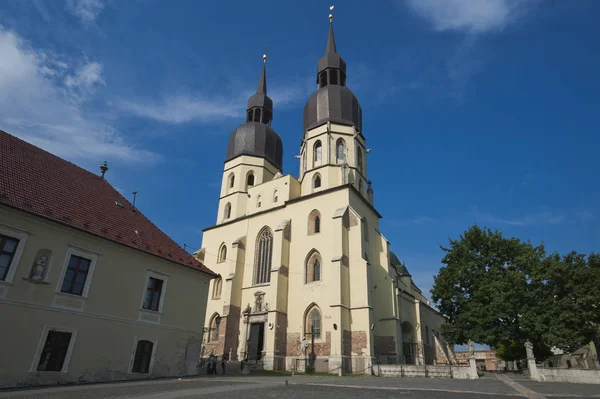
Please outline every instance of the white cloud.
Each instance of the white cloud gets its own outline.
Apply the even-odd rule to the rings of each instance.
[[[486,213],[475,212],[476,218],[484,222],[504,225],[517,226],[550,225],[554,225],[559,224],[565,221],[565,216],[557,214],[551,211],[540,211],[540,212],[513,217],[504,217]]]
[[[442,31],[467,31],[473,33],[481,33],[491,31],[497,31],[514,22],[533,5],[540,0],[405,0],[406,4],[417,14],[429,21],[435,30]]]
[[[185,123],[195,121],[207,121],[226,118],[240,117],[244,115],[244,102],[223,98],[203,98],[184,95],[176,95],[157,102],[149,101],[139,101],[123,100],[119,101],[118,106],[123,110],[131,113],[137,116],[168,123],[177,124]]]
[[[118,159],[128,161],[148,161],[157,160],[158,156],[147,151],[137,149],[127,143],[122,135],[113,128],[86,115],[83,111],[82,105],[93,93],[96,86],[104,84],[101,65],[97,63],[88,63],[74,71],[66,63],[49,53],[33,49],[13,32],[5,30],[0,26],[0,114],[0,127],[59,156],[70,159]]]
[[[235,94],[227,96],[220,96],[210,97],[204,94],[176,94],[168,95],[160,100],[134,100],[124,99],[117,102],[118,107],[122,110],[137,116],[171,124],[179,124],[191,122],[205,122],[233,118],[244,118],[248,98],[256,91],[242,88],[234,88],[228,91]],[[297,84],[286,85],[281,88],[277,87],[269,91],[269,97],[274,101],[275,114],[278,108],[296,105],[300,101],[306,101],[312,88],[303,81]]]
[[[66,0],[66,9],[75,16],[79,18],[84,24],[88,24],[95,21],[102,11],[104,7],[104,3],[100,0]]]

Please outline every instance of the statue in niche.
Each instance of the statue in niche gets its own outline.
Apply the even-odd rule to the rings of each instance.
[[[306,349],[308,346],[308,342],[306,338],[307,337],[303,337],[301,341],[300,340],[300,345],[301,353],[304,354],[305,354]]]
[[[265,293],[260,291],[258,291],[254,293],[255,299],[255,303],[254,312],[262,312],[263,310],[263,301]]]
[[[31,272],[31,279],[39,281],[43,279],[46,268],[48,264],[48,257],[45,255],[40,256],[34,265]]]

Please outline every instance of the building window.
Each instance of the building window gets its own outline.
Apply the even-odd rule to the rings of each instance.
[[[257,208],[260,208],[262,204],[261,200],[261,196],[259,195],[258,194],[257,201]]]
[[[363,159],[362,152],[361,148],[357,146],[356,161],[357,166],[358,170],[362,172],[363,168]]]
[[[218,299],[221,297],[222,287],[222,279],[223,278],[219,277],[218,278],[214,280],[213,291],[212,299]]]
[[[327,71],[322,71],[320,75],[320,87],[324,87],[327,86]]]
[[[149,373],[150,369],[153,351],[154,347],[154,343],[150,341],[146,340],[137,341],[132,370],[133,373]]]
[[[65,363],[73,334],[72,332],[52,330],[49,330],[37,365],[37,371],[48,371],[61,372],[65,367]]]
[[[276,189],[274,192],[273,198],[273,202],[276,203],[278,202],[278,192]]]
[[[15,257],[20,240],[12,237],[5,236],[0,234],[0,280],[6,280],[12,263]]]
[[[252,171],[249,171],[247,177],[247,188],[250,187],[254,186],[254,183],[255,179],[254,175]]]
[[[320,174],[316,173],[313,179],[313,189],[316,189],[321,187],[321,178]]]
[[[90,268],[91,260],[75,255],[71,255],[65,276],[64,277],[61,292],[82,296],[85,285]]]
[[[320,165],[322,160],[322,144],[320,140],[317,140],[315,144],[314,143],[313,162],[313,167]]]
[[[311,211],[308,218],[308,235],[312,235],[315,234],[320,233],[320,224],[321,216],[319,211],[315,209],[315,210]]]
[[[317,250],[311,252],[307,258],[305,269],[306,273],[305,279],[306,283],[310,283],[316,281],[321,281],[321,257]]]
[[[311,334],[314,334],[315,339],[321,339],[321,314],[317,306],[315,305],[307,312],[307,316],[305,322],[306,327],[305,332],[307,339],[310,343]]]
[[[254,284],[261,284],[270,282],[270,277],[272,260],[273,238],[272,232],[269,227],[264,227],[261,231],[258,236],[256,250],[255,268],[254,279]]]
[[[219,263],[225,262],[226,261],[227,253],[227,248],[225,244],[222,244],[222,245],[219,251],[218,262]]]
[[[207,342],[218,342],[219,338],[219,331],[220,323],[217,323],[217,319],[219,318],[219,314],[215,313],[211,319],[208,333],[208,337]]]
[[[368,242],[369,240],[368,223],[365,217],[361,221],[363,232],[363,237],[364,241]]]
[[[235,176],[232,172],[229,176],[229,188],[233,188],[234,186],[235,180]]]
[[[336,141],[336,163],[343,163],[345,159],[345,143],[344,139],[340,138]]]
[[[227,203],[224,210],[224,219],[226,220],[230,218],[231,216],[231,204],[229,203]]]
[[[358,185],[358,189],[359,193],[361,193],[362,195],[363,187],[363,183],[361,178],[359,178]]]
[[[157,311],[161,308],[161,299],[163,292],[164,280],[154,277],[149,277],[147,285],[143,304],[143,308],[148,310]]]

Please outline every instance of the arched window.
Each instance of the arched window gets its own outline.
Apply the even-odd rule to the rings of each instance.
[[[209,327],[207,342],[217,342],[219,339],[219,324],[217,324],[217,317],[219,317],[219,313],[215,313],[211,319]]]
[[[247,186],[246,188],[254,186],[254,183],[255,179],[254,175],[252,171],[249,171],[247,175]]]
[[[273,196],[273,202],[276,203],[278,202],[278,192],[279,191],[275,190]]]
[[[314,143],[313,162],[313,167],[318,166],[321,164],[322,160],[322,144],[320,140],[317,140],[315,144]]]
[[[336,163],[343,163],[345,159],[345,142],[343,138],[339,138],[336,142]]]
[[[270,277],[272,260],[273,236],[271,229],[268,227],[264,227],[258,235],[257,239],[255,255],[254,285],[261,284],[270,282]]]
[[[257,207],[260,208],[262,204],[261,197],[261,195],[258,195],[257,200]]]
[[[227,203],[224,210],[224,219],[226,220],[230,218],[231,216],[231,204],[229,203]]]
[[[316,305],[313,305],[306,314],[305,323],[305,335],[309,342],[312,334],[316,340],[321,338],[321,313],[319,309]]]
[[[320,87],[324,87],[327,86],[327,73],[326,71],[322,71],[320,75]]]
[[[313,249],[307,258],[305,268],[305,282],[310,283],[316,281],[321,281],[321,266],[322,260],[320,255],[318,251],[314,250]]]
[[[223,278],[219,277],[218,278],[214,280],[213,290],[212,297],[214,299],[218,299],[221,297],[222,285],[222,279]]]
[[[229,176],[229,188],[233,188],[234,186],[235,180],[235,176],[232,172]]]
[[[356,158],[356,162],[358,170],[362,172],[363,166],[363,159],[362,152],[361,148],[357,146]]]
[[[225,244],[222,244],[222,245],[219,251],[218,259],[218,263],[226,262],[225,261],[227,256],[227,248]]]
[[[321,215],[319,211],[315,209],[315,210],[311,211],[311,212],[308,217],[308,230],[307,228],[308,235],[311,235],[316,234],[320,232],[320,227]]]
[[[320,174],[316,173],[313,179],[313,189],[316,189],[321,187],[321,178]]]

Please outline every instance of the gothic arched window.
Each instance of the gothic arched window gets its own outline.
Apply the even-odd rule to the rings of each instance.
[[[219,251],[218,259],[218,263],[224,262],[226,260],[227,254],[227,248],[225,244],[222,244],[222,245]]]
[[[345,159],[345,142],[343,138],[339,138],[336,142],[336,163],[343,163]]]
[[[315,144],[314,143],[313,163],[313,167],[318,166],[321,164],[322,160],[322,144],[320,140],[317,140]]]
[[[227,203],[224,210],[224,219],[226,220],[230,218],[231,216],[231,204],[229,203]]]
[[[222,279],[223,278],[219,277],[218,278],[214,280],[213,291],[212,299],[218,299],[221,297],[222,285]]]
[[[312,333],[315,339],[321,339],[321,313],[319,309],[316,305],[313,305],[307,313],[305,320],[305,335],[309,341]]]
[[[229,177],[229,188],[233,188],[234,186],[235,180],[235,176],[232,172]]]
[[[315,210],[311,211],[308,217],[308,227],[307,231],[308,235],[312,235],[320,232],[320,225],[321,215],[319,211],[315,209]]]
[[[217,342],[219,339],[219,325],[217,322],[217,317],[219,317],[219,313],[215,313],[211,319],[209,326],[209,328],[207,342]]]
[[[316,189],[321,187],[321,178],[320,174],[316,173],[313,179],[313,189]]]
[[[321,264],[322,260],[320,255],[318,251],[313,250],[307,258],[305,268],[305,282],[308,283],[321,280]]]
[[[356,160],[356,162],[358,170],[362,172],[363,166],[363,160],[362,151],[360,147],[357,147]]]
[[[254,186],[254,182],[255,178],[253,173],[251,170],[247,175],[247,188],[250,187]]]
[[[273,240],[273,235],[271,229],[268,227],[264,227],[258,235],[257,239],[255,257],[254,284],[270,283],[270,277],[272,260]]]

